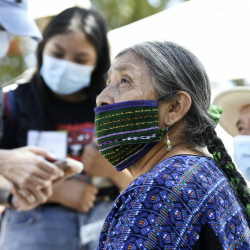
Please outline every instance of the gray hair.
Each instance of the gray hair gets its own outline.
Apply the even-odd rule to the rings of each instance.
[[[191,108],[186,115],[186,123],[183,127],[184,136],[183,140],[189,142],[191,146],[198,147],[202,147],[206,146],[208,150],[213,156],[216,161],[233,185],[232,188],[236,190],[238,196],[247,210],[248,219],[250,216],[250,192],[244,179],[235,166],[223,143],[214,130],[215,126],[215,122],[210,118],[207,111],[210,105],[211,90],[207,74],[202,64],[191,52],[176,44],[169,42],[145,42],[124,50],[118,54],[118,57],[127,52],[132,51],[142,59],[147,65],[151,74],[153,83],[157,92],[158,98],[164,97],[163,100],[167,102],[174,98],[178,91],[185,91],[190,95],[192,102]]]
[[[169,101],[174,98],[178,91],[184,91],[188,93],[193,101],[190,109],[186,116],[187,122],[184,127],[185,141],[189,141],[194,147],[204,147],[206,144],[202,135],[207,127],[214,127],[214,121],[209,116],[207,112],[210,105],[211,92],[209,80],[205,70],[200,61],[188,50],[174,43],[168,42],[145,42],[133,46],[120,52],[117,56],[118,57],[127,52],[131,51],[133,52],[146,62],[152,77],[152,81],[157,92],[158,98],[163,98],[164,101]]]

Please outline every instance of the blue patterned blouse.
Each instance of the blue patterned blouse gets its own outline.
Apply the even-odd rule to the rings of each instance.
[[[120,249],[124,250],[147,249],[162,249],[166,250],[183,249],[250,249],[250,232],[244,212],[244,208],[240,205],[234,191],[225,175],[211,158],[198,156],[186,155],[179,155],[167,159],[157,165],[150,171],[142,175],[132,182],[126,190],[119,196],[104,223],[99,242],[98,249]]]

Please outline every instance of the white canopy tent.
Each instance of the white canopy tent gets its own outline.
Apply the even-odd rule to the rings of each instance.
[[[249,61],[250,59],[250,17],[249,13],[250,7],[250,0],[192,0],[136,22],[126,26],[110,31],[108,35],[111,47],[111,58],[113,59],[118,52],[124,48],[139,42],[157,40],[166,40],[175,42],[189,49],[201,60],[205,67],[212,82],[249,77],[250,73]]]
[[[242,78],[249,78],[250,74],[250,17],[249,13],[250,7],[250,0],[192,0],[126,26],[110,31],[108,35],[111,47],[111,58],[113,59],[119,51],[133,44],[145,41],[162,40],[172,41],[189,49],[199,58],[204,65],[209,76],[211,82],[223,81]],[[226,133],[219,125],[217,131],[224,142],[231,156],[233,152],[233,138]],[[213,88],[213,97],[218,90]]]
[[[110,31],[108,35],[111,47],[111,58],[113,59],[120,50],[136,43],[151,40],[166,40],[175,42],[189,49],[201,60],[205,67],[212,82],[241,78],[250,78],[250,72],[248,62],[250,55],[250,34],[249,30],[250,24],[250,17],[249,13],[250,7],[250,0],[193,0],[176,6],[126,26]],[[29,0],[29,12],[33,18],[38,18],[55,15],[67,8],[78,5],[87,8],[91,6],[90,0]]]
[[[86,8],[90,8],[91,4],[90,0],[29,0],[28,5],[30,16],[34,19],[42,18],[44,17],[57,15],[58,14],[64,10],[68,8],[76,6],[80,6]]]

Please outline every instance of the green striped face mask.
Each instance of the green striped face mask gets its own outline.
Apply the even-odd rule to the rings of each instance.
[[[161,141],[166,131],[165,129],[159,129],[158,100],[155,101],[141,100],[136,101],[129,101],[102,106],[95,108],[95,119],[97,140],[101,154],[102,154],[119,172],[128,167],[139,159],[152,149],[159,141]]]

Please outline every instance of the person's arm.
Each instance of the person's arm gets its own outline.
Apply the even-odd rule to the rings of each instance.
[[[33,147],[24,147],[19,149],[7,150],[0,150],[0,174],[4,176],[8,180],[16,185],[21,189],[40,190],[50,185],[52,181],[63,176],[64,174],[60,169],[40,156],[42,156],[48,159],[53,159],[51,155],[45,150],[39,148]]]
[[[97,148],[90,144],[90,145],[85,146],[84,150],[83,159],[84,167],[84,171],[91,176],[99,176],[108,178],[122,191],[127,188],[129,184],[133,181],[133,177],[132,176],[127,170],[123,170],[122,172],[118,172],[101,154]]]
[[[0,174],[2,175],[11,182],[15,184],[22,189],[38,190],[50,185],[51,181],[63,175],[63,172],[58,169],[55,165],[45,160],[46,159],[53,161],[53,157],[45,150],[34,147],[25,147],[16,149],[12,149],[17,147],[18,147],[16,131],[18,130],[18,126],[17,119],[18,115],[17,111],[18,109],[16,101],[16,96],[15,91],[10,91],[4,95],[4,114],[2,120],[2,106],[0,105],[0,123],[4,128],[3,133],[3,137],[0,141],[0,146],[2,150],[0,148]],[[0,104],[2,103],[2,97],[0,91]],[[38,157],[38,155],[43,156],[45,159]],[[5,149],[10,149],[12,150],[3,150]]]
[[[52,158],[47,152],[42,149],[31,147],[25,147],[21,148],[12,150],[0,150],[0,174],[3,176],[0,181],[1,197],[1,204],[8,206],[8,203],[6,203],[6,195],[11,192],[13,184],[22,192],[20,193],[18,192],[14,193],[13,200],[13,206],[15,203],[15,207],[23,210],[28,210],[44,202],[51,196],[52,192],[52,181],[64,175],[64,173],[53,164],[38,156],[37,154],[42,155],[47,158]]]
[[[48,200],[48,202],[52,202],[57,203],[70,208],[76,210],[80,212],[86,213],[94,206],[94,202],[96,198],[96,194],[98,193],[98,189],[92,185],[85,182],[80,178],[73,178],[62,182],[56,183],[53,187],[53,194]]]
[[[14,209],[25,211],[31,210],[41,204],[46,202],[48,198],[52,195],[52,187],[51,185],[41,190],[39,190],[35,192],[36,196],[32,196],[35,198],[32,202],[27,199],[29,197],[24,197],[24,196],[26,192],[23,190],[18,190],[7,180],[2,176],[0,176],[0,205]]]
[[[112,168],[111,172],[108,177],[119,189],[121,192],[125,190],[132,181],[134,180],[132,176],[129,172],[127,169],[126,171],[126,169],[120,172],[117,171],[113,166],[109,164]]]

